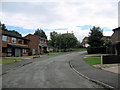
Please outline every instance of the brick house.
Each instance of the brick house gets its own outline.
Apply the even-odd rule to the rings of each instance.
[[[82,41],[81,45],[84,47],[88,47],[89,46],[88,41],[88,37],[85,37]]]
[[[86,47],[90,46],[88,43],[88,37],[85,37],[82,41],[81,45],[84,47]],[[111,40],[111,36],[104,36],[100,39],[106,41],[107,40]]]
[[[29,45],[28,43],[28,47],[30,48],[30,53],[33,55],[37,54],[46,53],[47,51],[47,40],[38,36],[30,34],[29,34],[25,36],[25,38],[30,40]]]
[[[13,32],[6,31],[2,30],[2,56],[18,56],[16,57],[21,56],[28,56],[28,49],[29,51],[28,44],[29,40],[25,38],[24,38],[21,36]]]
[[[112,54],[120,55],[120,27],[119,27],[115,29],[113,29],[114,34],[113,32],[111,40],[112,42],[112,47],[111,45],[112,49],[111,47],[112,51],[111,49],[112,53],[111,51]]]

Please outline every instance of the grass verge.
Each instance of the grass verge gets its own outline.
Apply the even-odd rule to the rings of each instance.
[[[92,65],[102,64],[101,63],[101,57],[86,57],[88,58],[84,58],[84,61],[89,64]]]
[[[86,51],[86,48],[72,48],[72,51]]]
[[[25,56],[21,57],[2,57],[2,62],[0,62],[0,64],[7,64],[17,62],[29,59],[32,59],[32,56]]]
[[[1,60],[0,64],[4,64],[2,65],[7,64],[8,64],[21,61],[29,59],[32,59],[34,57],[32,56],[25,56],[21,57],[2,57],[2,62]],[[40,56],[53,55],[60,54],[62,52],[50,52],[52,53],[46,53],[41,55],[37,55],[35,56]]]

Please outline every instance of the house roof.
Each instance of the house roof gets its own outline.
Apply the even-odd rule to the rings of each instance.
[[[33,36],[35,36],[41,39],[47,40],[46,39],[36,35]]]
[[[30,39],[23,38],[23,37],[19,35],[14,32],[11,32],[2,30],[2,35],[4,35],[14,37],[26,40],[30,41],[28,40]]]
[[[31,35],[40,39],[48,40],[46,39],[36,35],[30,34],[26,35],[25,37],[25,39],[27,35],[28,36]]]
[[[120,27],[113,29],[113,31],[118,30],[120,30]]]

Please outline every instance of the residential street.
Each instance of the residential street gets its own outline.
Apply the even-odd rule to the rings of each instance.
[[[74,59],[79,56],[80,59],[82,55],[80,55],[86,52],[73,52],[71,53],[62,54],[58,55],[52,56],[48,58],[43,58],[45,59],[38,58],[40,59],[32,63],[16,69],[15,70],[11,70],[6,74],[3,75],[2,80],[3,78],[2,84],[3,82],[3,88],[104,88],[100,86],[78,75],[74,70],[70,68],[69,61]]]

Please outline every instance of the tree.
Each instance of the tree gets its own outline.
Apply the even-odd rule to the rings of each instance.
[[[51,46],[56,47],[57,35],[58,35],[57,32],[53,31],[54,32],[50,32],[50,37],[51,43],[50,41],[51,45]]]
[[[8,30],[5,25],[6,24],[2,24],[1,27],[1,29],[5,31],[12,32],[20,36],[22,36],[20,33],[14,30]]]
[[[2,30],[7,31],[5,24],[2,24],[1,27]]]
[[[81,45],[80,41],[77,41],[77,43],[76,47],[79,48],[81,47]]]
[[[103,37],[103,33],[100,27],[95,27],[95,26],[91,29],[89,30],[92,31],[88,34],[90,34],[88,38],[88,45],[89,43],[91,47],[96,47],[103,46],[104,41],[100,39]]]
[[[47,39],[47,37],[44,31],[43,30],[38,28],[35,32],[34,35],[36,35],[43,38]]]
[[[75,37],[73,33],[69,33],[59,34],[56,32],[54,31],[50,33],[50,42],[48,43],[52,44],[50,45],[59,49],[64,49],[64,51],[67,51],[65,50],[73,47],[76,47],[77,42],[78,42],[76,37]]]
[[[108,47],[113,43],[109,40],[106,40],[104,44],[104,46]]]

